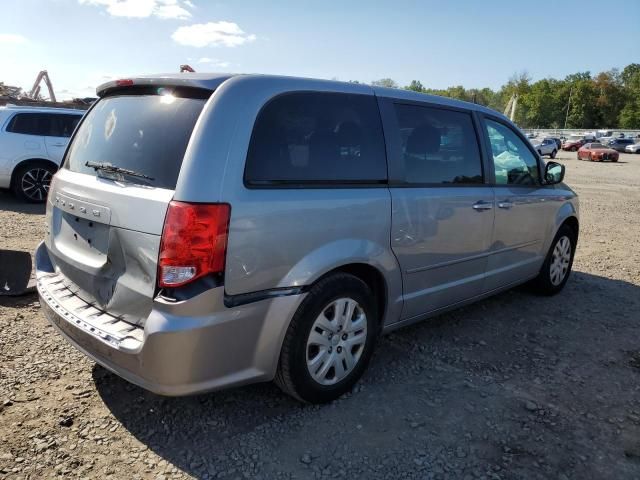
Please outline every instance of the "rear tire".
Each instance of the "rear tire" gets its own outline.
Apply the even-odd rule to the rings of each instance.
[[[555,149],[551,152],[550,157],[551,159],[555,159],[557,152]]]
[[[571,147],[571,151],[574,152],[576,152],[578,149],[574,146],[575,147]]]
[[[552,243],[538,276],[530,283],[535,292],[544,295],[554,295],[560,292],[564,287],[570,275],[574,258],[577,241],[577,235],[575,231],[567,225],[562,225],[558,231]]]
[[[332,401],[351,390],[366,369],[374,349],[378,334],[378,314],[372,292],[365,282],[350,274],[338,273],[322,279],[312,287],[293,317],[283,341],[275,383],[286,393],[304,402],[311,403],[324,403]]]
[[[31,161],[18,167],[13,178],[12,190],[17,197],[29,203],[45,203],[52,178],[56,171],[56,168],[46,162],[38,161]]]

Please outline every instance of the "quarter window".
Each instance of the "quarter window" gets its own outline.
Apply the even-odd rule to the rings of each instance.
[[[395,104],[395,111],[400,132],[405,175],[405,182],[412,184],[477,184],[483,182],[481,159],[475,132],[470,114],[449,110],[405,104]]]
[[[382,183],[387,179],[385,148],[380,118],[376,100],[373,96],[319,92],[315,93],[301,92],[288,94],[275,98],[262,109],[255,123],[246,163],[245,179],[249,184],[259,185],[295,183]]]
[[[501,184],[524,185],[537,185],[539,177],[538,163],[536,157],[515,132],[508,127],[500,123],[485,119],[487,132],[491,146],[495,171],[496,183]]]

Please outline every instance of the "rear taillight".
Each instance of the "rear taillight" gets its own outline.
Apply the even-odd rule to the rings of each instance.
[[[226,204],[196,204],[172,201],[169,205],[165,219],[160,246],[160,250],[158,262],[158,285],[162,288],[177,287],[209,274],[215,274],[223,272],[224,268],[230,210],[230,206]]]

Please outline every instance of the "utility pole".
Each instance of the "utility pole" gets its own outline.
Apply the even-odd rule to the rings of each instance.
[[[564,125],[564,129],[566,129],[567,121],[570,108],[570,104],[572,93],[572,88],[571,86],[570,91],[569,98],[567,108]]]

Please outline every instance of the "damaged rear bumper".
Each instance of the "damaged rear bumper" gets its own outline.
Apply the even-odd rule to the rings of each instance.
[[[224,306],[224,287],[212,288],[186,301],[170,302],[159,297],[153,300],[153,307],[143,326],[127,323],[84,301],[74,294],[74,287],[53,266],[45,245],[41,243],[35,253],[38,294],[43,312],[52,325],[75,347],[101,365],[134,384],[158,394],[176,396],[205,392],[254,382],[271,380],[275,374],[281,345],[289,320],[306,294],[281,296],[231,308]]]

